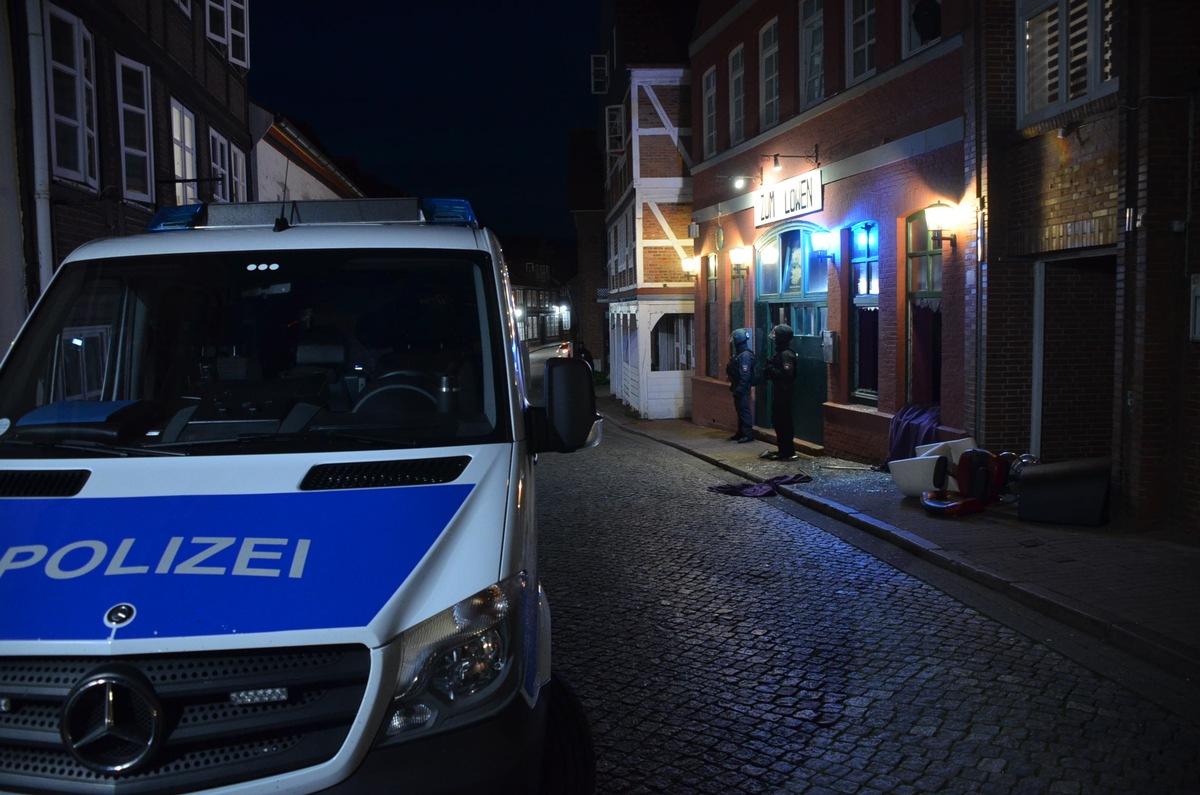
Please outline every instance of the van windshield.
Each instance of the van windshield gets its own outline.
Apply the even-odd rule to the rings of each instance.
[[[509,439],[499,308],[495,297],[493,264],[486,255],[474,252],[307,250],[186,254],[77,262],[66,265],[0,371],[0,457],[56,457],[85,454],[248,454],[316,450],[464,445]]]

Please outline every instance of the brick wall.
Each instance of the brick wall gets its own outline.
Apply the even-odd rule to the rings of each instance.
[[[891,416],[862,408],[827,403],[824,407],[825,421],[824,449],[826,453],[833,456],[875,465],[885,462],[888,457],[888,445]]]
[[[639,174],[642,179],[661,178],[680,178],[688,176],[681,152],[669,136],[661,135],[640,135],[639,140]]]

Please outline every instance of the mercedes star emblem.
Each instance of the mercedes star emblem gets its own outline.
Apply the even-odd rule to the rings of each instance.
[[[151,684],[144,674],[131,666],[111,665],[92,672],[72,689],[63,708],[60,721],[60,735],[67,749],[82,765],[95,772],[110,775],[135,772],[149,764],[164,739],[165,721],[161,704]]]

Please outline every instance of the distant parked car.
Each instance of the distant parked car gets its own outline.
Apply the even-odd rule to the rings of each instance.
[[[563,341],[558,347],[556,351],[556,356],[560,358],[571,358],[572,354],[571,343],[567,341]]]

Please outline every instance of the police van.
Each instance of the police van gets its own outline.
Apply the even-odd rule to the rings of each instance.
[[[203,205],[173,208],[156,216],[151,233],[84,244],[61,265],[0,365],[0,766],[0,791],[27,793],[507,792],[536,790],[556,691],[550,674],[550,607],[537,577],[533,466],[539,452],[571,452],[598,443],[600,429],[589,367],[580,359],[547,361],[542,402],[528,400],[529,358],[518,337],[510,284],[499,243],[462,201],[391,199]]]

